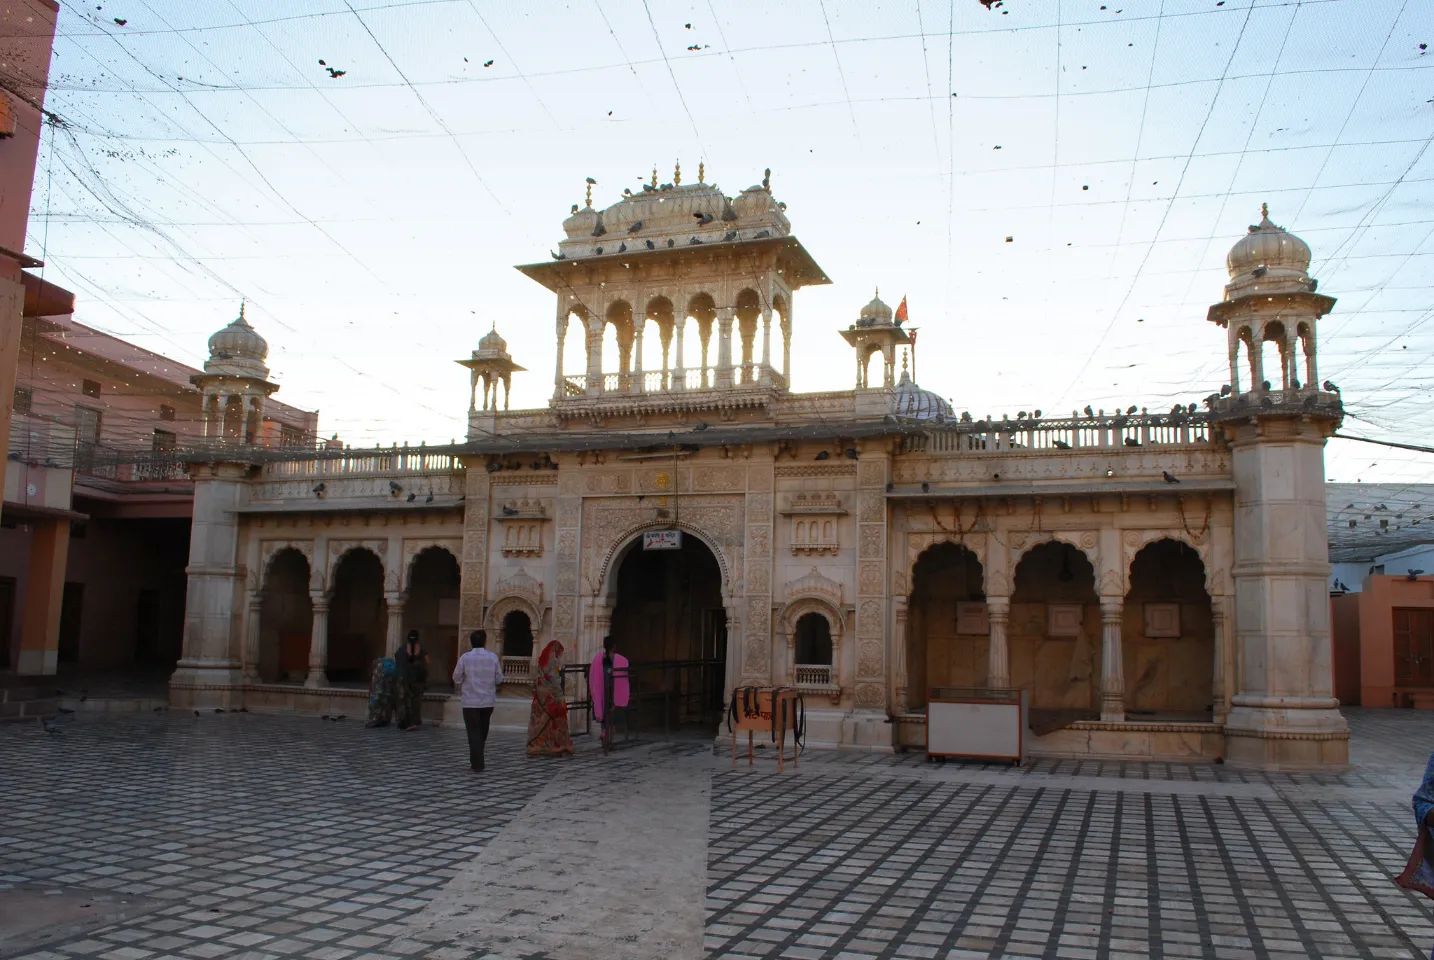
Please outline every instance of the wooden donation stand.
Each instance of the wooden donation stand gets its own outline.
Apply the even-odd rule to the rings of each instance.
[[[790,732],[793,749],[790,758],[796,767],[803,732],[804,706],[799,693],[794,687],[761,688],[757,687],[735,688],[728,718],[732,734],[732,766],[736,768],[738,732],[747,732],[749,766],[755,764],[754,736],[767,736],[775,745],[779,773],[783,770],[786,758],[785,745]]]
[[[1028,722],[1027,692],[1023,689],[960,687],[931,687],[929,691],[927,715],[927,756],[1011,761],[1018,764],[1024,761],[1025,733]]]

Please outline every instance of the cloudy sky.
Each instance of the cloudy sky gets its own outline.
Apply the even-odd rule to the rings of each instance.
[[[920,335],[919,380],[976,415],[1197,401],[1228,380],[1224,333],[1204,319],[1225,283],[1224,254],[1269,203],[1272,218],[1309,242],[1322,289],[1340,300],[1321,328],[1320,371],[1344,389],[1348,434],[1427,444],[1434,436],[1434,150],[1434,4],[1412,0],[1009,0],[989,10],[976,0],[793,0],[786,2],[375,0],[97,0],[63,8],[47,106],[66,121],[42,145],[27,252],[47,260],[47,277],[79,293],[77,319],[197,365],[207,337],[247,300],[287,403],[321,411],[321,429],[355,443],[462,437],[468,372],[455,364],[495,322],[527,373],[515,382],[514,406],[543,406],[551,391],[555,344],[550,295],[511,266],[546,258],[590,176],[598,206],[680,160],[687,180],[704,160],[708,179],[733,194],[771,172],[795,233],[835,282],[798,295],[793,385],[803,391],[850,387],[854,365],[838,334],[878,287],[893,306],[905,294]],[[1341,481],[1434,481],[1434,456],[1336,441],[1328,473]]]

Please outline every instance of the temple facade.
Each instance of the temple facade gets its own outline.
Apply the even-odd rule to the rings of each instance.
[[[841,335],[855,351],[853,389],[810,394],[791,390],[795,297],[804,286],[830,282],[795,234],[767,179],[731,197],[704,179],[683,185],[679,173],[602,209],[575,205],[553,258],[517,267],[555,297],[553,395],[543,409],[508,410],[507,386],[520,368],[495,328],[462,363],[472,371],[467,441],[451,446],[277,454],[245,443],[242,429],[224,431],[188,462],[195,488],[184,654],[170,684],[175,704],[360,714],[369,663],[416,628],[434,657],[434,680],[445,679],[469,629],[486,627],[510,677],[494,722],[525,725],[532,663],[547,642],[560,641],[570,664],[587,663],[610,633],[635,666],[638,692],[666,729],[712,721],[735,686],[794,684],[806,698],[809,745],[881,751],[924,744],[927,694],[932,687],[1026,688],[1031,708],[1030,753],[1048,756],[1213,760],[1267,768],[1341,768],[1349,734],[1332,691],[1323,446],[1343,416],[1339,394],[1316,374],[1316,326],[1335,301],[1315,291],[1308,246],[1264,217],[1229,251],[1229,284],[1208,315],[1212,349],[1222,332],[1230,361],[1228,383],[1206,385],[1203,406],[973,417],[914,383],[904,358],[910,335],[878,296],[847,321],[806,320],[802,337]],[[275,386],[227,340],[228,384],[252,420]],[[432,719],[457,720],[457,704],[437,689],[424,707]],[[616,369],[604,368],[603,336],[616,337]]]

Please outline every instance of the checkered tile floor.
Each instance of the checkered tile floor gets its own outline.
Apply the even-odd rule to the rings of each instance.
[[[724,756],[714,757],[708,837],[706,953],[712,957],[836,958],[1147,957],[1164,958],[1427,957],[1434,940],[1434,903],[1400,892],[1389,880],[1406,858],[1413,829],[1407,799],[1434,744],[1434,716],[1402,710],[1351,713],[1356,770],[1342,775],[1288,776],[1243,773],[1216,766],[1044,763],[1023,770],[923,764],[913,757],[808,753],[797,772],[729,770]],[[638,747],[608,758],[587,754],[570,761],[528,761],[516,736],[496,736],[485,776],[468,773],[461,730],[365,731],[358,722],[234,714],[75,717],[49,735],[37,726],[0,729],[0,893],[110,904],[115,919],[55,926],[19,948],[0,929],[0,956],[41,960],[168,960],[172,958],[363,960],[417,956],[464,960],[487,955],[405,940],[408,922],[551,778],[588,763],[645,764],[706,749],[700,746]]]

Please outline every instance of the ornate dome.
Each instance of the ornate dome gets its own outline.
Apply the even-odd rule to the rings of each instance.
[[[1249,232],[1234,245],[1227,255],[1227,269],[1232,282],[1260,277],[1268,277],[1268,282],[1284,279],[1306,279],[1311,259],[1311,250],[1304,241],[1271,222],[1267,205],[1262,205],[1262,219],[1259,224],[1249,227]]]
[[[235,320],[215,333],[209,338],[208,345],[211,360],[231,361],[238,360],[250,360],[262,363],[267,357],[268,344],[245,320],[245,307],[241,304],[240,314]]]
[[[270,372],[265,363],[268,352],[268,344],[247,322],[244,315],[245,309],[242,303],[240,313],[235,320],[212,335],[208,340],[209,356],[204,365],[205,373],[227,377],[265,380]]]
[[[952,416],[952,408],[946,400],[933,392],[921,388],[911,379],[907,370],[903,368],[895,393],[895,416],[920,420],[945,418]]]
[[[892,321],[893,311],[887,304],[880,299],[878,290],[878,295],[861,309],[859,322],[860,326],[868,326],[879,323],[888,324]]]
[[[496,325],[490,332],[480,339],[478,347],[480,353],[506,354],[506,341],[496,332]]]

